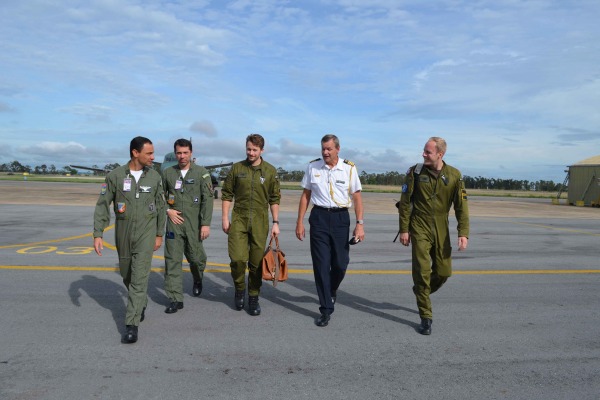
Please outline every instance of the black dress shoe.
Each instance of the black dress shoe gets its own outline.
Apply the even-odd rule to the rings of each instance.
[[[180,309],[183,309],[184,307],[183,302],[171,302],[169,306],[165,309],[165,313],[170,313],[168,314],[175,313]]]
[[[330,315],[328,314],[323,314],[316,320],[315,324],[320,327],[324,327],[327,326],[330,319]]]
[[[257,316],[261,314],[261,310],[258,299],[259,300],[258,296],[249,296],[249,304],[248,313],[253,316]]]
[[[423,318],[421,320],[421,324],[419,328],[419,333],[423,335],[430,335],[431,333],[432,320],[431,319]]]
[[[130,325],[126,325],[126,330],[122,337],[122,343],[123,343],[131,344],[137,342],[138,336],[138,327],[136,326]]]
[[[235,291],[234,303],[236,310],[241,310],[244,308],[245,292],[246,291]]]
[[[202,285],[202,281],[196,281],[193,284],[192,296],[196,297],[200,296],[203,287]]]
[[[337,299],[337,290],[332,290],[331,292],[331,296],[333,304],[335,304]]]
[[[144,307],[142,311],[141,316],[140,322],[143,321],[144,321],[145,317],[145,313],[146,307]]]

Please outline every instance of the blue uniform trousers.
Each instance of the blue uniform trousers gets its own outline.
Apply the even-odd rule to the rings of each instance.
[[[331,295],[332,291],[337,290],[345,275],[349,260],[349,245],[350,217],[347,209],[329,210],[313,206],[309,219],[310,229],[310,244],[316,288],[320,304],[319,310],[323,314],[331,314],[335,310]]]

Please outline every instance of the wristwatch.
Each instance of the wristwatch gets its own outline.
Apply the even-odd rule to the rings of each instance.
[[[273,224],[279,224],[279,221],[277,220],[273,220]]]
[[[357,225],[358,224],[362,224],[360,225],[364,224],[364,220],[360,219],[362,220],[356,220]]]

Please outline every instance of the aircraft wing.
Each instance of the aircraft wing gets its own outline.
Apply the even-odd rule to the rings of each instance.
[[[209,169],[214,169],[223,167],[227,167],[233,165],[233,162],[227,162],[229,163],[224,163],[212,165],[205,165],[204,168]]]
[[[106,173],[110,172],[110,170],[105,169],[101,168],[97,168],[91,167],[74,165],[70,165],[71,168],[87,170]]]

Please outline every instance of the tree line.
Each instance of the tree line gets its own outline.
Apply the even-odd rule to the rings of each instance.
[[[463,178],[467,189],[524,190],[522,191],[542,191],[555,192],[566,189],[562,183],[556,183],[552,181],[542,180],[533,181],[527,180],[478,177],[473,177],[465,175]],[[49,165],[43,164],[32,168],[27,165],[23,165],[17,161],[0,164],[0,172],[24,173],[24,172],[42,175],[65,175],[67,174],[76,175],[79,171],[69,166],[65,166],[61,169],[57,169],[55,165]],[[362,184],[393,186],[400,186],[405,182],[406,174],[395,171],[390,171],[382,173],[369,173],[363,170],[360,174]],[[298,182],[302,180],[304,174],[304,170],[287,171],[280,167],[277,170],[279,180],[283,182]],[[109,171],[119,166],[118,162],[100,167],[93,165],[92,168]],[[215,172],[221,180],[225,178],[229,168],[219,168]],[[98,171],[92,171],[93,176],[104,175],[104,172]]]
[[[556,183],[552,181],[542,180],[533,181],[525,180],[494,178],[474,177],[464,175],[463,178],[466,189],[479,189],[512,190],[535,191],[546,191],[553,192],[566,189],[562,183]],[[400,186],[405,183],[406,174],[395,171],[390,171],[382,173],[369,173],[362,170],[360,177],[362,183],[372,185]],[[296,182],[301,181],[305,171],[286,171],[281,168],[277,169],[280,181]]]

